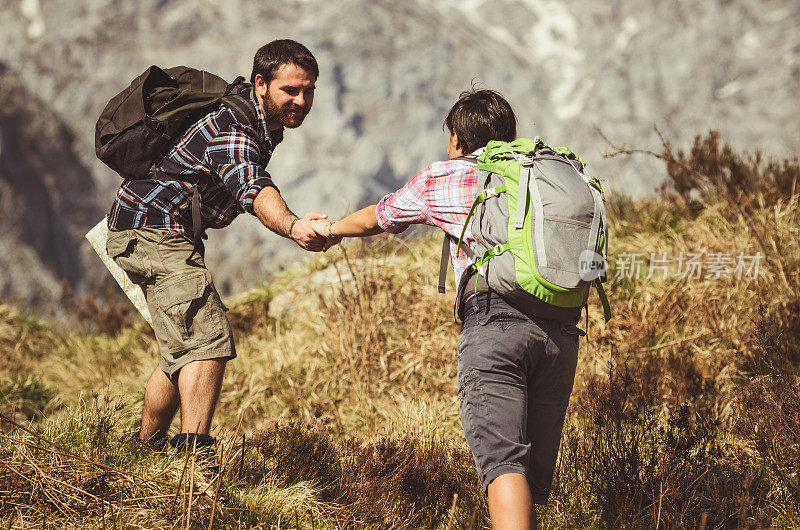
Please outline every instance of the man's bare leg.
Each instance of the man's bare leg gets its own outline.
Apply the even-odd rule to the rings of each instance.
[[[213,416],[220,391],[227,358],[221,358],[191,362],[181,368],[178,378],[178,388],[181,398],[181,433],[190,433],[209,434]]]
[[[537,518],[528,483],[524,475],[520,473],[507,473],[496,478],[488,485],[488,505],[492,528],[496,530],[528,530],[537,528]]]
[[[140,439],[146,441],[154,440],[165,436],[180,404],[180,399],[177,385],[172,382],[160,368],[156,368],[149,379],[145,389],[144,402],[140,435]]]

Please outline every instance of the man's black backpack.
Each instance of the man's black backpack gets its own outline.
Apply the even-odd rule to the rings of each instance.
[[[112,98],[106,106],[96,123],[95,148],[97,157],[125,179],[151,179],[172,180],[169,176],[155,171],[153,166],[178,140],[188,127],[222,102],[233,111],[239,122],[258,130],[257,114],[246,92],[249,86],[241,76],[229,84],[221,78],[208,72],[182,66],[165,69],[153,65],[131,82],[129,87]],[[192,217],[194,242],[197,249],[203,231],[200,216],[200,200],[196,187],[192,199]],[[190,179],[181,177],[185,182]]]
[[[247,96],[239,93],[248,87],[241,76],[229,84],[219,77],[208,72],[182,66],[165,69],[152,66],[131,82],[129,87],[112,98],[106,106],[96,123],[95,148],[97,157],[125,179],[140,179],[153,177],[151,170],[153,163],[163,156],[189,126],[222,101],[235,112],[238,120],[257,129],[257,115]]]

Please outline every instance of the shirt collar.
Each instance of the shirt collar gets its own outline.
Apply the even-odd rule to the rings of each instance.
[[[261,126],[259,133],[262,139],[269,139],[270,144],[274,147],[283,140],[284,127],[282,127],[271,132],[267,128],[266,119],[262,107],[256,99],[255,88],[253,87],[250,92],[250,98],[256,110],[258,119]]]

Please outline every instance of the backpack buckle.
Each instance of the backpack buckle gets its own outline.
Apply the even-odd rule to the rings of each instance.
[[[513,152],[509,153],[505,153],[504,158],[508,160],[514,160],[524,167],[529,167],[533,165],[534,157],[533,153],[529,156],[520,153]]]
[[[145,125],[152,130],[159,134],[163,134],[165,132],[167,125],[166,123],[158,120],[149,115],[145,115],[145,116],[142,120]]]

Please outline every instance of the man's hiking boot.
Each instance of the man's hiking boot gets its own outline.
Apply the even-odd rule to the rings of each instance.
[[[166,454],[168,439],[165,435],[159,436],[155,436],[149,440],[141,440],[140,435],[141,431],[135,431],[128,441],[128,444],[138,447],[148,449],[156,453],[162,454]]]
[[[190,453],[194,450],[196,457],[196,461],[200,468],[210,473],[215,474],[219,473],[219,466],[217,462],[217,456],[214,446],[216,441],[212,436],[204,434],[182,433],[174,436],[168,443],[179,453]]]

